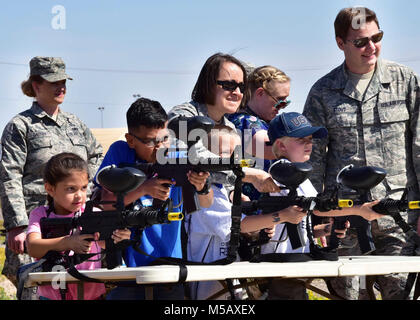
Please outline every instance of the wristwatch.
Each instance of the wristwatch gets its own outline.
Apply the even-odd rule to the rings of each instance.
[[[195,191],[197,192],[197,194],[201,195],[205,195],[209,193],[210,191],[210,184],[208,179],[207,179],[205,184],[204,185],[203,189],[199,191]]]

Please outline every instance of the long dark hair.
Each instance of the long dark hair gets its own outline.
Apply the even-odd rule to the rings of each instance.
[[[53,156],[48,160],[44,169],[44,183],[48,183],[53,186],[67,178],[71,175],[71,170],[83,171],[89,176],[88,166],[87,162],[77,155],[73,153],[64,152]],[[48,207],[49,205],[48,213],[52,212],[54,207],[54,202],[52,197],[48,193],[47,197]]]
[[[245,69],[241,62],[236,58],[228,54],[216,53],[208,58],[201,70],[198,78],[191,95],[192,100],[196,102],[204,104],[213,105],[215,97],[215,88],[218,75],[221,67],[224,62],[230,62],[235,64],[239,66],[243,73],[245,88],[247,87],[247,74]]]

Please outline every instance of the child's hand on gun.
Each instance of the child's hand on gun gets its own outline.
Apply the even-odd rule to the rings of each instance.
[[[68,244],[68,248],[76,253],[81,254],[89,253],[93,242],[92,239],[95,239],[95,235],[89,234],[74,234],[67,237]]]
[[[314,226],[314,237],[316,238],[320,238],[328,236],[332,235],[331,234],[331,230],[334,222],[333,218],[329,218],[330,223],[321,224]],[[345,237],[347,229],[350,228],[350,222],[346,221],[345,225],[345,229],[335,229],[334,231],[336,234],[337,238],[341,239]]]
[[[189,171],[187,174],[188,179],[191,184],[195,187],[197,191],[201,191],[204,187],[208,177],[210,176],[210,173],[208,172],[199,172]]]
[[[378,201],[380,200],[376,200],[374,201],[365,203],[360,206],[355,207],[358,211],[360,216],[369,221],[370,221],[383,217],[383,215],[373,211],[372,207],[380,202]]]
[[[129,229],[125,228],[126,229],[121,229],[115,230],[114,229],[113,234],[111,237],[114,241],[115,244],[124,240],[129,240],[131,235],[131,231]]]
[[[307,214],[307,213],[301,210],[303,209],[297,206],[291,206],[289,207],[284,209],[280,211],[279,211],[282,223],[284,222],[288,222],[293,224],[297,224],[301,222],[302,220]]]
[[[138,189],[142,189],[144,193],[154,198],[164,201],[169,197],[170,191],[170,186],[176,183],[168,179],[160,179],[156,177],[146,180]]]
[[[273,225],[272,227],[263,229],[264,231],[270,239],[274,236],[275,230],[275,226]]]

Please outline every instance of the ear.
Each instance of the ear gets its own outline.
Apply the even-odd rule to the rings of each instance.
[[[33,90],[35,93],[35,95],[38,95],[39,91],[39,83],[35,81],[32,81],[31,83]]]
[[[275,142],[277,149],[281,154],[283,156],[285,156],[287,153],[287,149],[286,145],[285,145],[283,140],[279,139],[278,138]]]
[[[52,198],[54,195],[54,185],[53,187],[50,183],[46,182],[44,185],[46,191]]]
[[[129,147],[133,149],[134,149],[134,137],[132,136],[128,133],[126,133],[125,136],[126,141]]]
[[[337,46],[342,50],[344,50],[344,40],[341,38],[337,36],[336,39]]]
[[[256,89],[254,93],[255,96],[262,96],[264,94],[265,90],[261,87],[260,87]]]

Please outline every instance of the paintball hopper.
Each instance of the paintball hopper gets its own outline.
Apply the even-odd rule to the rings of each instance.
[[[357,168],[352,165],[348,165],[339,172],[337,176],[337,183],[354,190],[361,191],[366,191],[374,187],[380,183],[384,179],[386,175],[386,171],[382,168],[370,166],[359,167]]]
[[[309,163],[303,162],[287,163],[281,160],[278,160],[270,166],[268,171],[275,180],[289,189],[294,190],[303,182],[307,179],[312,171],[312,167]]]
[[[188,137],[191,132],[196,129],[203,130],[202,133],[208,134],[214,126],[215,124],[211,118],[203,116],[187,117],[183,116],[179,116],[170,120],[168,124],[168,129],[172,130],[177,138],[185,142],[189,147],[195,143],[199,140],[200,136],[198,134],[195,141],[188,141]]]
[[[119,168],[114,165],[110,165],[103,168],[98,172],[96,179],[99,184],[108,190],[116,194],[125,194],[135,189],[139,186],[145,181],[147,177],[142,171],[132,167]]]

